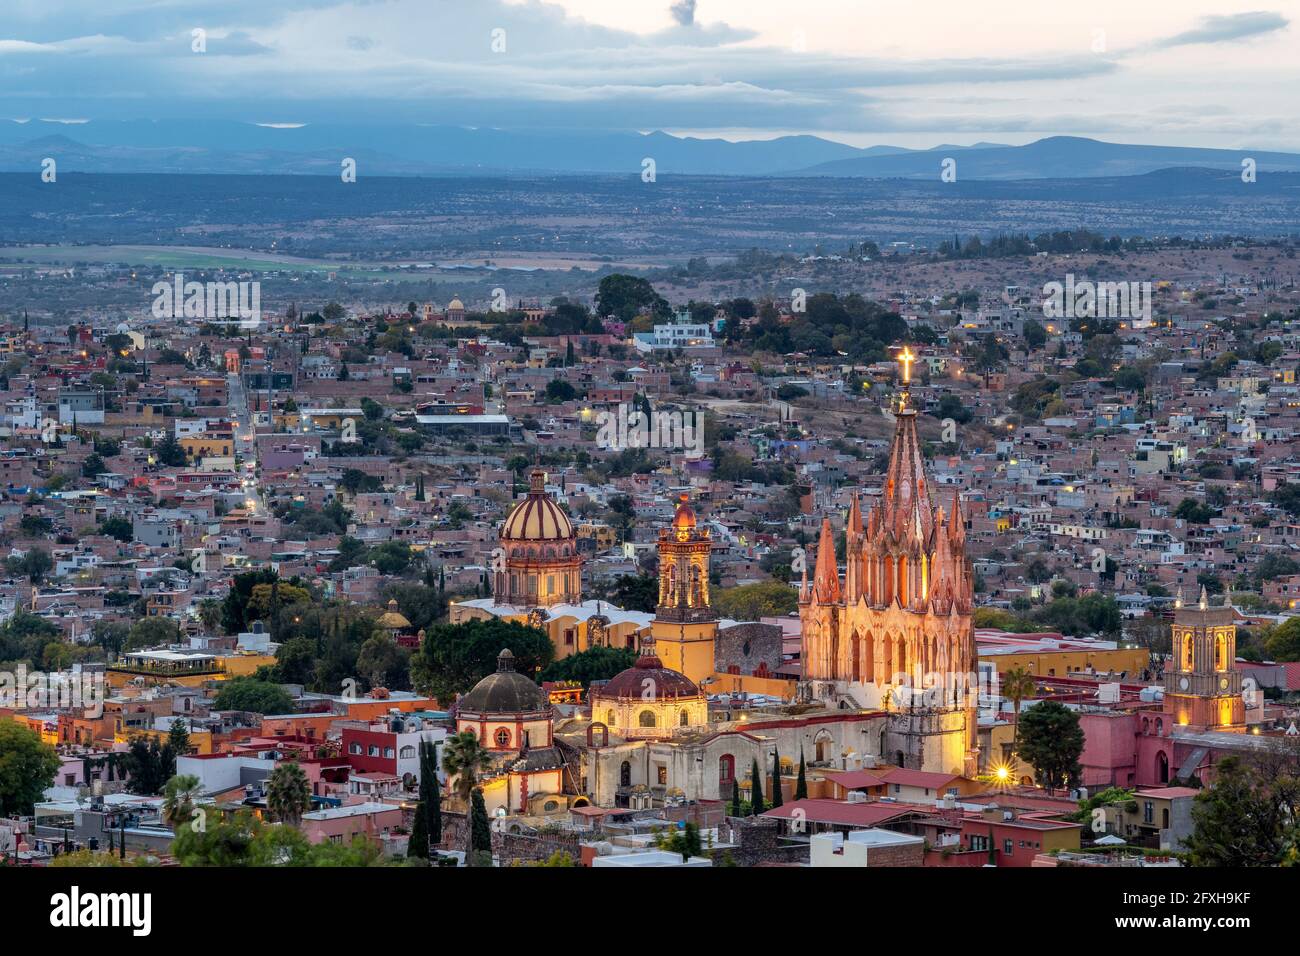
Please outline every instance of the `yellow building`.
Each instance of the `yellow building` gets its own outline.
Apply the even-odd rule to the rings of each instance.
[[[179,442],[187,457],[192,461],[197,461],[204,458],[222,458],[231,457],[234,453],[234,445],[232,436],[209,433],[201,433],[182,437]]]
[[[715,673],[715,647],[718,630],[718,617],[710,605],[709,584],[709,561],[711,542],[707,528],[697,528],[697,519],[683,494],[670,527],[660,532],[658,545],[659,561],[659,597],[651,632],[660,659],[667,668],[679,672],[697,684]]]

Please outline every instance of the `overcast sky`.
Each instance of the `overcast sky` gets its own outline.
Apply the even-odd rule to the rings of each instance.
[[[1300,44],[1296,43],[1300,2],[1171,0],[891,0],[407,0],[0,0],[0,115],[12,118],[225,118],[267,123],[388,121],[477,126],[668,130],[748,139],[801,131],[853,143],[916,146],[983,141],[1020,143],[1051,134],[1083,135],[1124,142],[1300,150]],[[195,28],[206,30],[206,53],[191,52]]]

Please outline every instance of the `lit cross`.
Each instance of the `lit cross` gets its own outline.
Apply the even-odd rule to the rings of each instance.
[[[909,348],[905,346],[903,351],[899,355],[898,360],[902,366],[902,380],[904,384],[910,384],[910,368],[916,357],[911,353]]]

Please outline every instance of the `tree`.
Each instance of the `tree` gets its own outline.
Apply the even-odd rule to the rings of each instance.
[[[420,801],[424,805],[427,819],[426,831],[431,844],[436,846],[442,842],[441,789],[437,774],[438,762],[436,742],[422,741],[420,757]]]
[[[357,659],[357,672],[365,678],[371,687],[384,687],[392,689],[406,682],[407,665],[409,653],[399,646],[387,632],[377,631],[360,648]]]
[[[466,861],[470,866],[490,865],[492,848],[491,839],[491,832],[483,795],[481,788],[474,788],[471,799],[472,804],[470,816],[470,858]]]
[[[626,323],[643,311],[652,311],[658,315],[666,317],[669,311],[667,303],[655,291],[647,279],[630,275],[614,273],[601,278],[596,297],[596,312],[603,318],[613,318]]]
[[[765,811],[762,788],[762,778],[756,756],[752,762],[751,775],[751,815],[755,816],[760,815]]]
[[[681,854],[684,862],[688,861],[693,857],[702,856],[703,850],[699,828],[695,822],[687,821],[679,829],[675,829],[666,837],[660,837],[657,844],[663,849]]]
[[[1213,786],[1198,793],[1192,807],[1193,832],[1184,842],[1194,865],[1232,867],[1276,865],[1281,858],[1288,836],[1294,837],[1284,804],[1276,799],[1256,769],[1246,764],[1237,755],[1222,758],[1217,767]]]
[[[252,677],[241,677],[228,680],[221,684],[213,704],[213,709],[219,711],[233,710],[264,714],[279,714],[292,712],[294,699],[277,684]]]
[[[42,742],[38,734],[24,725],[10,720],[2,720],[0,724],[0,818],[32,814],[34,802],[40,798],[44,790],[52,786],[61,762],[54,748]]]
[[[128,751],[120,761],[127,779],[127,788],[131,793],[148,796],[155,796],[162,792],[166,784],[175,774],[175,756],[169,743],[160,746],[157,740],[136,736],[131,740]]]
[[[1012,752],[1015,753],[1018,742],[1020,710],[1022,701],[1036,692],[1036,682],[1032,674],[1022,667],[1015,667],[1005,673],[1002,678],[1002,694],[1010,700],[1013,706],[1013,743]]]
[[[607,680],[636,664],[636,652],[629,648],[597,645],[550,663],[541,673],[539,678],[544,681],[577,681],[586,689],[594,681]]]
[[[310,808],[311,800],[310,787],[306,776],[301,767],[294,761],[286,761],[278,764],[269,777],[266,793],[268,807],[277,820],[296,827],[300,822],[303,814]]]
[[[128,520],[121,517],[110,517],[99,526],[99,533],[108,536],[125,543],[133,541],[133,524]]]
[[[193,749],[190,743],[188,727],[185,721],[180,718],[175,718],[169,726],[169,743],[174,754],[181,756],[189,754]]]
[[[199,778],[192,775],[176,775],[168,780],[163,791],[164,798],[161,814],[163,822],[176,831],[184,824],[190,823],[194,815],[194,802],[200,792],[201,787]]]
[[[1050,791],[1078,779],[1080,773],[1078,761],[1083,749],[1084,737],[1077,713],[1058,702],[1050,699],[1041,701],[1028,710],[1018,722],[1019,734],[1018,753],[1034,767],[1036,775]]]
[[[741,815],[742,803],[738,779],[733,777],[733,781],[731,807],[731,815],[737,817]]]
[[[208,634],[213,634],[221,621],[221,604],[214,598],[203,598],[197,604],[197,613],[204,630]]]
[[[772,773],[771,806],[774,808],[782,806],[784,802],[781,781],[780,761],[779,750],[774,749]]]
[[[159,464],[168,467],[184,467],[188,461],[184,449],[172,434],[168,434],[154,446],[154,457]]]
[[[408,838],[407,859],[421,859],[427,861],[430,853],[430,843],[427,825],[427,804],[421,799],[415,808],[413,824]]]
[[[756,621],[765,616],[784,616],[797,608],[798,593],[786,583],[773,581],[750,584],[715,590],[712,595],[712,604],[719,616],[740,621]]]
[[[549,636],[543,631],[518,623],[494,618],[490,620],[474,620],[458,624],[441,624],[429,628],[418,652],[412,656],[410,670],[413,684],[422,693],[427,693],[441,700],[450,700],[455,694],[468,691],[480,680],[497,670],[497,658],[502,650],[509,648],[514,656],[516,671],[532,676],[551,663],[553,649]]]
[[[178,624],[169,618],[158,616],[141,618],[132,625],[127,638],[127,648],[133,650],[141,648],[154,647],[176,643],[179,639],[180,633]]]
[[[794,796],[796,801],[800,800],[807,799],[808,795],[804,754],[801,748],[799,765]]]
[[[481,743],[473,731],[467,730],[458,733],[448,738],[444,750],[442,766],[449,778],[455,781],[455,790],[459,797],[468,805],[470,795],[478,785],[480,774],[492,765],[491,755]]]

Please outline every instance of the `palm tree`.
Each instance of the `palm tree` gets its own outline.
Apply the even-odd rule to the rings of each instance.
[[[1018,723],[1022,700],[1036,692],[1036,682],[1033,674],[1021,667],[1015,667],[1003,674],[1002,679],[1002,694],[1012,701],[1014,718],[1013,727],[1013,741],[1012,754],[1016,754],[1018,746]]]
[[[266,791],[267,805],[274,817],[281,822],[296,826],[310,806],[311,794],[306,775],[296,762],[288,761],[279,764],[270,776]]]
[[[164,799],[161,814],[163,821],[175,830],[179,825],[189,822],[193,815],[193,804],[200,791],[200,779],[192,775],[176,775],[167,781],[164,790]]]
[[[456,734],[448,739],[444,747],[442,764],[449,777],[454,779],[454,789],[458,796],[465,801],[467,811],[472,793],[478,787],[480,773],[487,770],[492,764],[491,755],[482,745],[473,731],[466,730]]]
[[[222,619],[222,607],[220,602],[213,598],[204,598],[197,605],[198,616],[206,634],[212,634]]]
[[[490,754],[472,731],[465,730],[447,739],[443,754],[443,767],[454,782],[454,790],[464,803],[466,816],[466,865],[472,865],[475,857],[475,830],[472,801],[478,787],[480,773],[488,769],[492,763]]]

